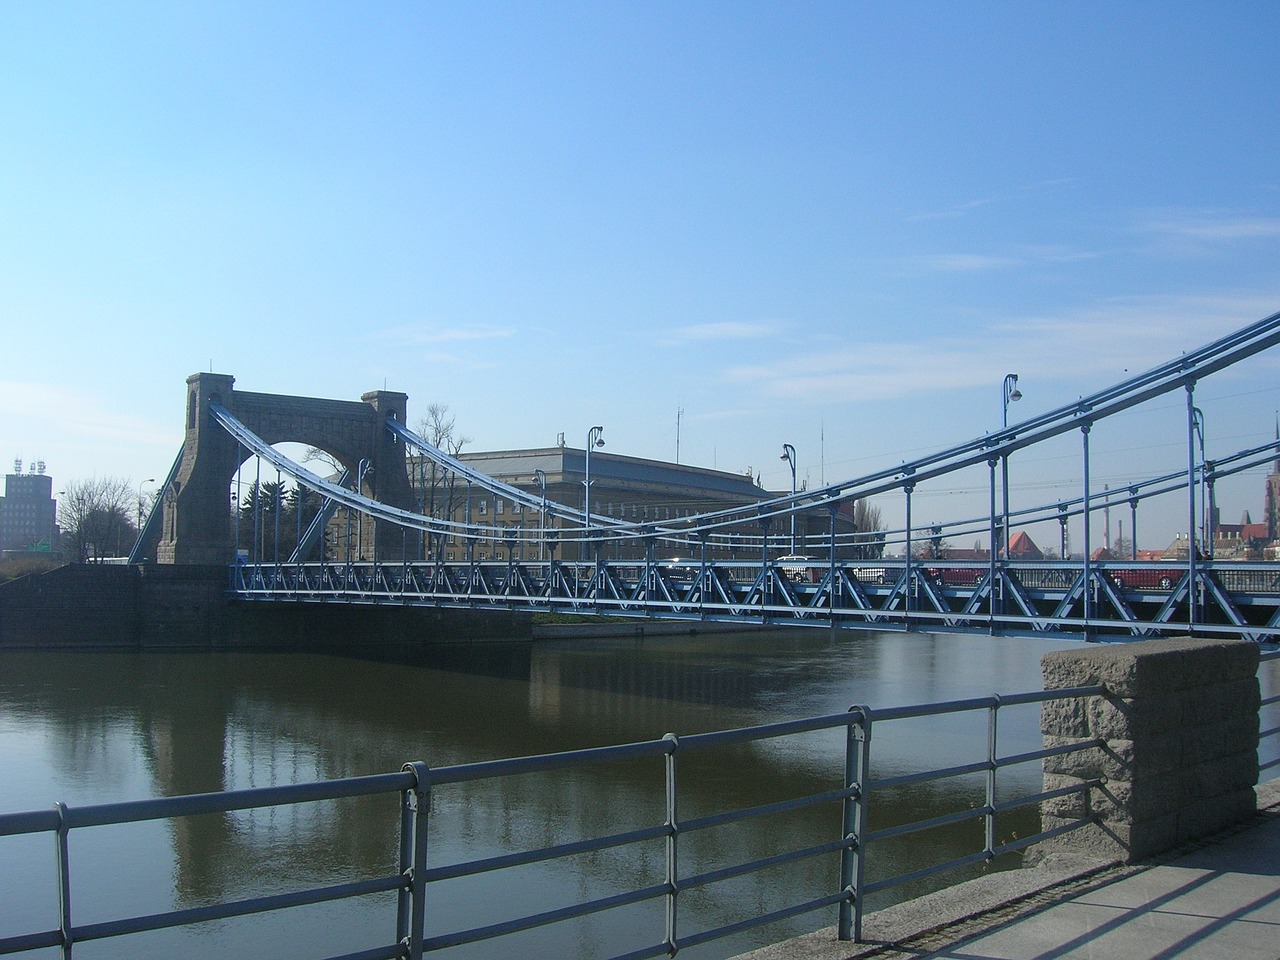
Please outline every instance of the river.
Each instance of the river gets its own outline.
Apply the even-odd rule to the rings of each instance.
[[[1039,689],[1039,657],[1062,643],[1008,638],[786,631],[692,637],[495,644],[443,649],[432,661],[411,664],[297,653],[0,652],[0,812],[274,785],[396,771],[408,760],[436,766],[652,739],[843,711],[854,703],[883,707]],[[395,800],[380,798],[73,831],[74,920],[81,923],[390,872],[397,852]],[[579,770],[439,789],[431,800],[431,862],[502,853],[536,843],[609,833],[638,816],[662,821],[661,764],[654,779],[636,767]],[[394,896],[300,909],[285,917],[254,918],[77,945],[76,958],[326,957],[393,939]],[[662,877],[660,845],[513,871],[502,879],[456,881],[431,892],[427,922],[454,929],[629,886],[642,876]],[[841,737],[827,734],[727,751],[682,775],[690,790],[681,813],[757,804],[840,780]],[[488,943],[443,953],[448,957],[596,957],[662,939],[661,903],[522,935],[518,943]],[[50,839],[44,836],[0,840],[0,937],[56,926],[56,888]],[[975,758],[985,743],[985,717],[876,728],[875,775]],[[768,874],[681,896],[682,916],[690,929],[768,910],[778,885],[831,889],[835,860],[829,857],[785,875]],[[773,839],[838,831],[838,815],[827,811],[715,834],[682,847],[682,857],[711,865],[765,854]],[[811,915],[687,952],[692,957],[721,958],[835,921],[831,912]],[[900,791],[879,806],[901,817],[927,816],[966,798],[972,782]],[[1035,708],[1001,711],[1002,754],[1034,749],[1040,744]],[[901,845],[885,849],[876,870],[900,870],[919,853]],[[1014,787],[1034,789],[1040,774],[1035,766],[1012,777]],[[1036,829],[1034,813],[1010,818],[1007,832]],[[949,834],[922,843],[961,843]]]

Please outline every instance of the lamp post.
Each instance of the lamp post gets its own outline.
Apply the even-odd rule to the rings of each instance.
[[[590,487],[591,483],[590,472],[591,454],[593,446],[604,447],[604,442],[601,435],[603,430],[602,426],[597,425],[590,428],[587,437],[585,452],[584,483],[584,530],[589,530],[591,522],[590,516]]]
[[[543,532],[539,539],[539,561],[541,562],[544,558],[546,526],[546,516],[547,480],[545,472],[541,469],[535,469],[534,481],[538,484],[541,498],[540,523]]]
[[[794,499],[796,492],[796,452],[794,446],[788,443],[784,443],[780,459],[789,462],[791,474],[791,494]],[[790,517],[790,555],[796,555],[796,532],[794,506],[793,502]]]
[[[1210,523],[1207,498],[1206,494],[1207,484],[1205,462],[1205,423],[1203,411],[1198,406],[1192,409],[1193,426],[1198,442],[1198,449],[1201,468],[1201,540],[1203,545],[1208,541],[1205,552],[1212,553],[1212,543],[1208,540]]]
[[[1002,467],[1002,497],[1003,519],[1002,529],[1003,551],[1006,559],[1008,558],[1009,532],[1008,458],[1007,453],[1002,453],[1001,459]],[[1008,410],[1010,402],[1016,402],[1022,398],[1022,393],[1017,387],[1019,376],[1015,373],[1010,373],[1004,377],[1002,389],[1002,429],[1008,429]]]
[[[143,510],[142,503],[142,489],[146,484],[155,482],[155,478],[149,478],[140,482],[138,489],[137,512],[137,525],[139,537],[141,535],[142,529],[142,514]]]

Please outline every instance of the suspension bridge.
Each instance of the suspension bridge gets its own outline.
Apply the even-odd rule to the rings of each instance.
[[[1246,638],[1260,643],[1280,640],[1280,562],[1213,558],[1213,487],[1222,480],[1280,459],[1280,439],[1206,461],[1196,385],[1280,343],[1280,312],[1145,372],[1059,408],[870,475],[662,521],[593,513],[585,495],[581,508],[480,472],[407,427],[407,395],[382,390],[366,394],[359,403],[235,391],[232,376],[199,373],[188,379],[187,434],[131,560],[153,553],[161,563],[228,563],[230,590],[245,600],[439,606],[759,624],[776,626],[1054,635],[1066,639],[1134,640],[1179,633]],[[1186,466],[1122,486],[1101,488],[1091,473],[1090,444],[1094,430],[1154,400],[1181,395],[1180,430],[1185,424]],[[323,506],[288,556],[239,549],[236,538],[240,465],[254,458],[322,499]],[[1170,562],[1094,558],[1090,520],[1102,510],[1131,510],[1155,497],[1185,500],[1188,532],[1185,557]],[[1079,444],[1078,492],[1034,507],[1001,508],[998,492],[1007,504],[1007,463],[1066,435],[1075,434]],[[537,542],[537,560],[516,549],[510,526],[426,508],[416,493],[407,464],[428,462],[436,473],[506,500],[533,521],[521,528],[521,547]],[[986,470],[988,509],[981,516],[918,525],[913,516],[913,498],[962,471]],[[1084,530],[1079,559],[1025,561],[1009,555],[1010,531],[1035,525],[1075,522]],[[842,529],[838,519],[855,501],[901,497],[905,523],[898,529],[876,532],[876,549],[868,551],[868,531]],[[323,557],[323,527],[342,509],[368,531],[372,556]],[[283,454],[275,445],[294,441],[326,450],[346,469],[339,476],[322,477]],[[826,536],[807,537],[803,556],[778,532],[796,515],[824,511],[831,521]],[[940,539],[985,539],[987,560],[948,561],[929,551]],[[443,550],[445,543],[506,544],[506,558],[464,550],[462,560]],[[590,440],[585,458],[584,490],[590,491]]]

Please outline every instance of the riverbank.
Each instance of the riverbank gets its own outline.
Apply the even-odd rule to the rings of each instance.
[[[532,639],[532,616],[513,612],[458,610],[393,605],[245,601],[228,592],[227,567],[192,565],[110,565],[74,564],[0,584],[0,649],[169,649],[180,650],[262,648],[340,652],[355,647],[366,650],[372,642],[392,653],[440,643],[473,643]]]

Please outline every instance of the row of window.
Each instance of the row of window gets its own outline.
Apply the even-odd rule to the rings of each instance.
[[[676,508],[647,504],[622,504],[606,503],[604,510],[605,515],[622,519],[639,519],[670,520],[694,515],[695,511],[688,508]],[[488,516],[489,502],[486,498],[472,502],[478,517]],[[500,516],[504,514],[507,502],[497,497],[494,502],[494,514]],[[513,501],[510,505],[512,514],[519,515],[523,513],[523,505]]]

